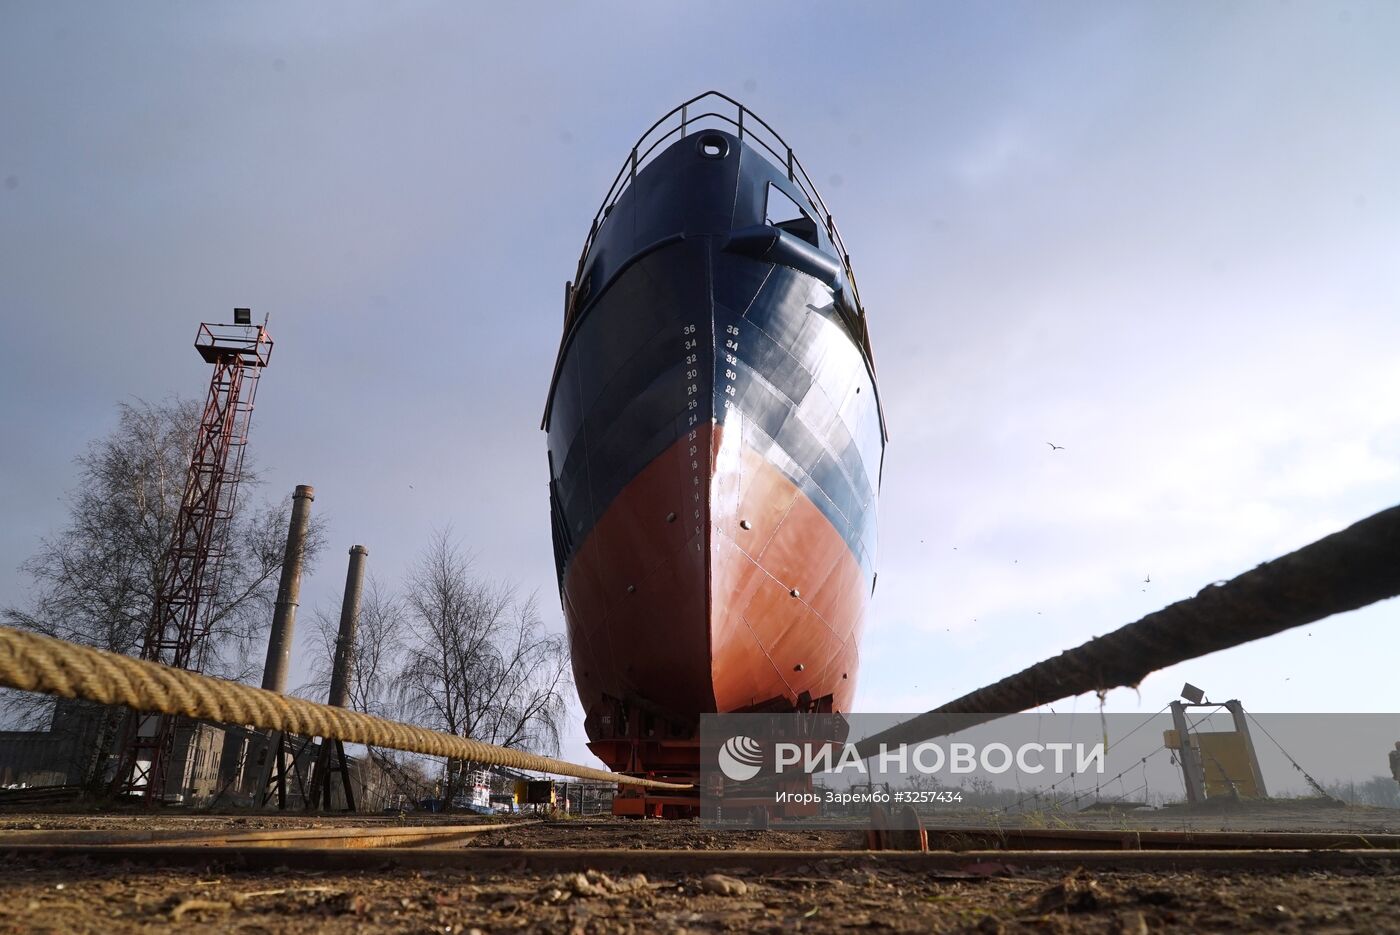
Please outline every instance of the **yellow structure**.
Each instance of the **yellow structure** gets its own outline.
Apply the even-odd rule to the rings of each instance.
[[[1258,781],[1252,766],[1251,754],[1244,735],[1235,731],[1196,732],[1193,736],[1204,770],[1206,798],[1236,793],[1243,798],[1260,798],[1261,794]]]
[[[554,784],[551,780],[517,780],[514,785],[514,799],[516,805],[547,805],[552,807],[556,805],[556,792]]]
[[[1249,733],[1244,711],[1238,699],[1219,704],[1230,712],[1235,730],[1226,731],[1191,731],[1185,715],[1188,708],[1214,706],[1203,703],[1172,702],[1171,707],[1175,728],[1164,731],[1163,744],[1169,749],[1177,752],[1186,786],[1188,801],[1195,803],[1219,796],[1238,796],[1242,798],[1266,798],[1267,791]]]

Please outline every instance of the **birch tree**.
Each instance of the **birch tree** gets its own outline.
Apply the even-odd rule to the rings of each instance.
[[[569,686],[567,645],[561,636],[545,631],[535,596],[521,597],[514,586],[487,580],[473,572],[471,559],[446,531],[435,534],[406,581],[404,599],[410,620],[397,692],[402,714],[414,723],[488,743],[551,755],[557,754],[565,718],[565,692]],[[445,799],[450,804],[471,764],[448,762]]]
[[[28,607],[5,607],[0,614],[6,625],[117,653],[139,655],[156,611],[156,599],[168,572],[170,542],[183,495],[201,409],[194,399],[172,399],[156,404],[138,400],[118,405],[117,425],[111,433],[93,442],[76,459],[79,480],[68,496],[68,521],[58,534],[44,539],[20,569],[34,581],[34,597]],[[259,478],[249,462],[227,532],[227,546],[218,588],[208,609],[209,632],[203,670],[212,675],[244,680],[256,676],[270,623],[286,537],[290,497],[277,504],[253,504]],[[10,691],[0,697],[0,714],[10,725],[32,729],[47,727],[53,705],[48,697]],[[119,709],[107,709],[93,768],[102,767]],[[321,525],[313,520],[304,561],[309,569],[323,539]]]

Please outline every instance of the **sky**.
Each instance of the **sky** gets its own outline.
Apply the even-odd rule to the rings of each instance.
[[[890,434],[881,494],[880,580],[863,641],[857,710],[921,712],[1400,502],[1400,6],[1387,2],[1081,3],[566,3],[38,4],[0,1],[0,425],[0,605],[23,604],[31,591],[18,565],[64,523],[80,450],[116,426],[117,401],[203,394],[208,371],[191,347],[197,325],[244,305],[269,318],[277,349],[260,387],[251,443],[271,499],[312,483],[330,547],[302,588],[301,633],[314,607],[337,608],[349,545],[367,544],[371,572],[392,586],[437,529],[451,526],[485,573],[538,591],[550,628],[562,629],[551,554],[542,411],[562,321],[562,294],[595,209],[636,136],[679,101],[713,87],[741,99],[792,143],[837,217],[862,287]],[[1107,697],[1110,711],[1154,713],[1188,680],[1256,711],[1399,711],[1400,604],[1391,601],[1169,669]],[[563,753],[587,760],[576,704]],[[1058,711],[1096,709],[1092,695],[1056,705]]]

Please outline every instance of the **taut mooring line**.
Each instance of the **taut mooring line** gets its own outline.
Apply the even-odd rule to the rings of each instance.
[[[877,754],[881,745],[912,744],[1072,696],[1139,684],[1147,674],[1174,664],[1272,635],[1400,594],[1400,509],[1397,505],[1224,582],[1206,586],[1193,597],[1174,603],[1139,620],[858,742],[857,749],[863,758]]]

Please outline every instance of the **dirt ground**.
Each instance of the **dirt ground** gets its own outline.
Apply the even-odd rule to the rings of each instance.
[[[173,930],[263,933],[736,932],[828,932],[855,929],[904,932],[1400,932],[1400,875],[1357,872],[1274,876],[1249,874],[1032,872],[1008,877],[854,869],[822,874],[818,869],[762,876],[736,871],[724,876],[475,874],[458,871],[317,872],[295,868],[274,872],[232,872],[99,866],[80,861],[11,864],[0,878],[0,933],[129,933]]]

